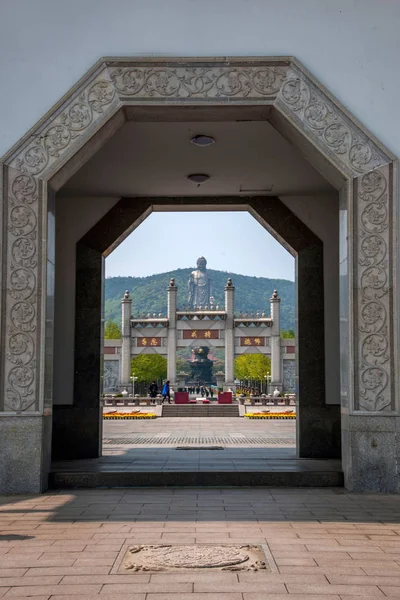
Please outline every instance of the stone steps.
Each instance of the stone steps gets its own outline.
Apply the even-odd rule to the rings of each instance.
[[[255,487],[261,486],[278,488],[293,487],[342,487],[344,483],[343,474],[341,470],[324,469],[321,464],[321,470],[316,471],[295,469],[291,470],[275,468],[274,470],[253,472],[223,471],[219,470],[209,471],[146,471],[99,471],[95,472],[90,470],[54,470],[50,473],[49,484],[50,489],[74,489],[81,488],[92,489],[102,487],[110,488],[131,487],[159,487],[164,486],[217,487],[221,486],[238,487],[244,486]]]
[[[185,404],[177,405],[173,404],[169,405],[165,403],[162,407],[162,417],[239,417],[239,406],[235,404],[230,405],[228,404],[224,405],[204,404],[206,405]]]

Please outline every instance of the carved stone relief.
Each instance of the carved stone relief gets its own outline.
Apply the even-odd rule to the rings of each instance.
[[[37,180],[26,174],[10,169],[8,184],[8,206],[6,206],[7,240],[5,251],[5,268],[7,275],[7,288],[5,302],[6,327],[4,341],[5,345],[4,410],[17,412],[37,409],[37,382],[38,352],[37,343],[39,311],[38,285],[41,267],[39,193]]]
[[[343,112],[337,105],[301,71],[296,68],[291,68],[288,72],[279,94],[276,105],[299,126],[304,132],[341,171],[353,176],[358,176],[390,161],[389,157],[376,146]]]
[[[390,234],[392,170],[385,166],[392,161],[297,64],[288,67],[287,60],[269,62],[232,60],[224,64],[204,59],[201,63],[194,61],[169,61],[164,66],[156,61],[103,64],[72,92],[62,105],[6,158],[6,183],[3,200],[4,220],[7,228],[3,248],[6,280],[3,286],[5,296],[3,337],[6,352],[2,354],[4,379],[4,410],[16,412],[39,410],[39,394],[41,373],[39,361],[42,354],[40,332],[41,307],[46,294],[41,283],[42,264],[46,258],[41,256],[41,247],[44,239],[40,221],[44,206],[40,200],[39,175],[43,185],[124,103],[169,100],[189,101],[201,99],[218,103],[251,100],[273,104],[348,178],[358,178],[354,200],[355,216],[353,236],[354,260],[354,282],[358,295],[354,346],[357,354],[355,411],[386,411],[395,409],[392,390],[394,377],[393,288],[393,261],[397,260]]]
[[[364,174],[357,182],[357,195],[355,199],[355,215],[357,227],[357,236],[356,243],[357,257],[355,265],[358,285],[356,305],[358,312],[358,366],[359,372],[358,391],[355,395],[357,409],[369,411],[379,411],[393,408],[391,404],[393,400],[391,392],[393,349],[391,314],[393,282],[390,266],[391,240],[390,230],[391,216],[391,203],[388,178],[389,166]]]
[[[198,544],[194,545],[161,545],[141,545],[130,547],[125,553],[119,571],[123,573],[148,572],[166,572],[198,570],[211,569],[219,571],[256,571],[271,572],[271,567],[262,546],[239,544],[233,545],[229,544],[225,545]]]
[[[174,66],[169,67],[155,66],[110,67],[110,76],[115,86],[116,92],[122,96],[138,98],[175,98],[179,99],[202,98],[224,99],[231,98],[268,98],[276,96],[280,89],[288,67],[284,66],[238,66],[234,65],[225,67],[211,65],[204,66],[189,65],[184,67]]]
[[[57,171],[64,157],[69,151],[76,152],[82,141],[90,137],[97,125],[106,120],[111,116],[120,104],[113,85],[108,78],[108,71],[104,69],[95,79],[90,81],[73,95],[63,106],[51,123],[38,131],[32,136],[33,140],[12,160],[11,166],[27,174],[44,176],[55,167]]]
[[[296,369],[295,360],[285,359],[287,360],[283,360],[283,391],[286,393],[295,393],[296,389]]]
[[[119,360],[104,360],[103,390],[103,393],[119,393],[119,385],[120,375],[119,373],[120,369],[120,364]]]

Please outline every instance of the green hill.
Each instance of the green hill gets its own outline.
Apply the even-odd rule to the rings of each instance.
[[[132,308],[133,315],[140,313],[158,313],[166,314],[167,306],[167,297],[166,290],[170,279],[174,276],[178,291],[178,309],[184,307],[187,303],[187,283],[189,275],[193,268],[185,268],[165,273],[142,277],[110,277],[105,280],[105,320],[114,320],[119,323],[121,319],[121,299],[125,291],[129,289],[133,301]],[[265,311],[269,315],[269,300],[274,289],[277,289],[282,300],[281,307],[281,329],[295,329],[295,282],[283,279],[271,279],[260,277],[253,277],[209,269],[208,272],[212,280],[215,303],[224,306],[224,289],[227,280],[230,276],[236,289],[235,302],[235,312]]]

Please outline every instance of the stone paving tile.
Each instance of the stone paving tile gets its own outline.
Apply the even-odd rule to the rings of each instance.
[[[100,575],[67,575],[61,579],[61,585],[76,585],[99,584],[103,585],[108,584],[127,584],[135,588],[138,584],[149,583],[150,581],[150,574],[140,574],[135,573],[131,574]]]
[[[0,593],[6,598],[26,597],[59,599],[66,598],[129,600],[178,600],[183,599],[200,600],[272,600],[316,598],[351,600],[357,598],[400,597],[400,515],[397,497],[347,494],[344,490],[209,489],[129,489],[125,490],[86,490],[65,493],[59,492],[22,499],[0,498],[0,504],[8,518],[0,519]],[[219,572],[110,574],[120,550],[125,544],[156,543],[242,543],[268,542],[279,570],[273,574]]]
[[[167,593],[150,593],[146,595],[146,600],[243,600],[243,595],[240,593],[224,593],[218,592],[216,593],[179,593],[175,594]],[[264,595],[263,600],[267,600],[267,596]],[[288,596],[286,596],[286,600],[288,600]]]
[[[312,575],[321,574],[327,577],[329,575],[341,575],[345,574],[356,575],[365,575],[365,572],[359,567],[353,567],[350,562],[349,564],[344,566],[324,567],[319,567],[317,566],[313,567],[283,566],[279,566],[279,572],[285,574],[308,574]]]
[[[286,594],[274,594],[254,593],[244,593],[243,596],[244,600],[290,600],[290,595]],[[295,600],[310,600],[310,598],[318,598],[315,596],[311,596],[307,594],[297,594],[291,596]],[[324,595],[322,600],[341,600],[340,596],[336,595]]]
[[[38,596],[34,596],[35,600],[48,600],[50,599],[50,595],[42,595]],[[13,596],[13,600],[30,600],[28,599],[33,597],[31,596]],[[74,598],[76,599],[76,595]]]
[[[286,589],[284,584],[280,582],[274,582],[266,578],[261,580],[252,582],[248,581],[244,582],[239,582],[235,584],[220,584],[217,580],[213,582],[194,582],[194,592],[250,592],[285,593]]]
[[[379,575],[380,576],[386,576],[390,577],[394,575],[400,576],[400,565],[393,563],[385,563],[384,565],[378,566],[363,566],[362,569],[365,574],[373,576]]]
[[[37,585],[39,586],[17,587],[12,587],[7,593],[7,598],[11,597],[28,595],[33,597],[43,595],[56,596],[61,593],[67,596],[78,596],[99,594],[102,585],[70,585],[50,586],[42,585],[44,586]]]
[[[89,566],[85,567],[74,566],[70,567],[39,567],[31,568],[26,571],[26,575],[32,577],[41,577],[49,575],[58,575],[62,576],[73,575],[107,575],[110,570],[110,566]]]
[[[400,590],[400,576],[373,576],[345,575],[347,576],[339,575],[327,575],[327,580],[332,584],[373,585],[380,586],[383,590],[382,586],[387,586],[398,587]]]
[[[380,586],[380,588],[386,596],[400,598],[400,586],[398,586],[394,587],[390,586],[390,582],[386,582],[389,584]]]
[[[363,596],[364,598],[370,596],[384,597],[383,592],[377,586],[367,585],[346,585],[298,584],[290,583],[286,586],[289,594],[306,594],[323,596],[327,594],[346,594],[357,596]]]
[[[147,594],[143,593],[132,593],[127,594],[114,594],[90,595],[83,595],[79,596],[79,600],[145,600]],[[51,596],[51,600],[77,600],[77,595],[65,595],[61,593],[59,594]],[[17,600],[19,599],[13,598],[13,600]],[[45,598],[50,598],[49,596]],[[34,599],[37,600],[37,598]]]
[[[194,582],[213,581],[213,582],[217,579],[219,583],[234,584],[238,582],[238,577],[236,573],[218,572],[218,573],[210,571],[198,572],[191,571],[193,572],[185,572],[181,573],[177,572],[171,573],[159,573],[151,575],[151,583],[175,582],[194,583]]]
[[[25,586],[48,585],[57,585],[62,579],[62,575],[54,576],[43,576],[39,578],[35,577],[25,576],[21,578],[19,577],[9,577],[0,579],[0,587],[10,587],[23,585]]]
[[[191,583],[179,582],[172,581],[170,582],[164,582],[159,584],[155,583],[137,583],[133,584],[133,582],[129,583],[105,584],[101,590],[101,594],[127,594],[133,591],[135,592],[156,593],[178,593],[180,592],[191,593],[193,586]],[[228,585],[227,583],[222,585]],[[225,589],[220,591],[226,591]]]

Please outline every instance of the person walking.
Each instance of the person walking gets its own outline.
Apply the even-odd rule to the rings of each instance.
[[[167,397],[168,399],[168,403],[170,403],[170,384],[169,380],[167,380],[164,385],[162,390],[163,402],[163,404]]]
[[[151,404],[155,404],[155,399],[158,393],[158,386],[156,382],[157,381],[152,381],[152,382],[149,387],[149,392],[151,400]]]

